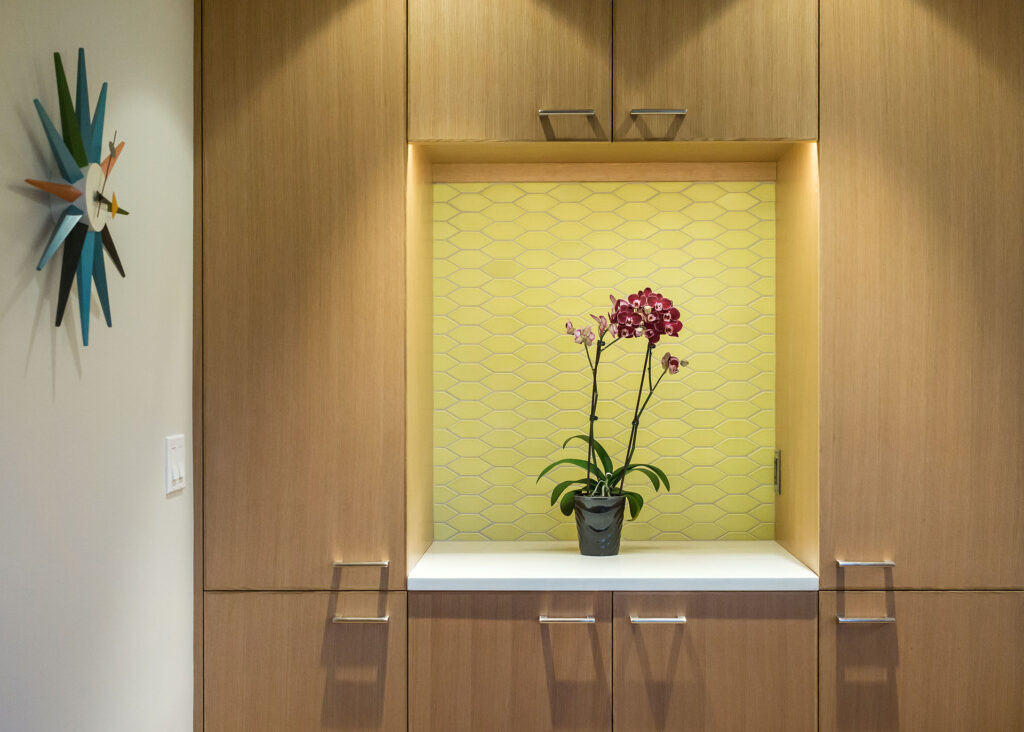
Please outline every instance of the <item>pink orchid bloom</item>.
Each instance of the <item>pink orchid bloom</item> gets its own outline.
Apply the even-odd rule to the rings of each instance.
[[[607,332],[609,328],[609,323],[608,319],[604,315],[596,316],[591,313],[591,317],[597,322],[599,335],[603,336]]]
[[[584,338],[582,330],[577,328],[571,333],[573,334],[575,343],[579,344],[582,343]]]
[[[566,321],[566,333],[571,335],[574,334],[574,330],[573,325],[571,319],[570,321]]]

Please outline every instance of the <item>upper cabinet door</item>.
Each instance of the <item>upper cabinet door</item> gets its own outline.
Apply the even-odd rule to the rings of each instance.
[[[614,140],[672,139],[687,140],[768,139],[813,139],[817,137],[817,105],[818,1],[810,0],[614,0]],[[687,115],[655,114],[650,110],[684,110]],[[630,114],[636,110],[648,110],[647,114]]]
[[[1024,3],[1005,1],[830,0],[822,3],[820,187],[821,191],[821,580],[823,588],[991,589],[1024,587],[1024,553],[1020,537],[1024,512],[1024,74]],[[893,561],[896,566],[837,568],[836,560]]]
[[[205,581],[208,589],[404,588],[404,273],[405,37],[404,0],[303,0],[299,2],[207,0],[203,5],[204,262],[203,285],[205,512]],[[390,561],[390,567],[333,567],[337,561]]]
[[[610,140],[611,0],[409,0],[409,139],[413,141],[438,140]],[[542,109],[564,112],[575,109],[578,114],[543,117],[537,113]],[[592,115],[578,113],[582,110],[594,110]]]

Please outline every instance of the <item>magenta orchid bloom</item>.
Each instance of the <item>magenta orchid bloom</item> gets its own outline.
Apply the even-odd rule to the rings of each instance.
[[[663,356],[661,361],[663,369],[674,375],[679,371],[680,367],[685,367],[689,365],[688,361],[682,360],[666,352]]]
[[[623,299],[610,296],[615,311],[608,316],[617,327],[617,336],[626,338],[645,337],[652,344],[657,344],[662,336],[677,337],[682,328],[679,310],[673,306],[672,300],[652,291],[649,287]]]
[[[604,316],[596,316],[591,313],[591,317],[597,322],[598,326],[598,331],[599,335],[603,336],[609,329],[609,323],[608,319]]]

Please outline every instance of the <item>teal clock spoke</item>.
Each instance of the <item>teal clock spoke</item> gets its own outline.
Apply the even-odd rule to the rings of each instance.
[[[78,261],[77,270],[77,287],[83,342],[84,347],[88,345],[89,337],[89,321],[91,298],[93,263],[95,244],[95,232],[89,230],[86,234],[81,254]]]
[[[107,326],[111,328],[112,324],[103,252],[103,247],[96,241],[97,233],[90,231],[88,235],[93,238],[93,256],[92,273],[102,310]]]
[[[68,183],[75,183],[83,177],[80,168],[39,101],[37,98],[34,103],[41,121],[53,154],[61,174]]]
[[[91,138],[88,144],[88,148],[87,153],[89,161],[97,163],[101,162],[102,148],[102,140],[105,114],[105,110],[107,91],[107,83],[103,82],[101,88],[94,115],[91,122]]]

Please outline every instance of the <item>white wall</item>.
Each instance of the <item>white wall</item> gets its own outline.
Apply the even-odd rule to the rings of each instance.
[[[191,446],[191,414],[193,6],[189,0],[5,0],[0,18],[0,444],[0,731],[155,732],[192,729],[192,490],[167,498],[163,491],[163,436],[184,431]],[[115,129],[127,145],[110,181],[119,201],[131,213],[111,226],[128,278],[122,279],[107,265],[114,328],[107,329],[94,295],[89,346],[83,349],[75,290],[62,327],[54,329],[60,254],[40,273],[34,269],[52,225],[46,196],[27,188],[24,177],[59,179],[32,103],[37,96],[55,121],[59,118],[51,52],[61,51],[74,96],[77,47],[85,47],[93,104],[103,81],[109,82],[105,138]]]

